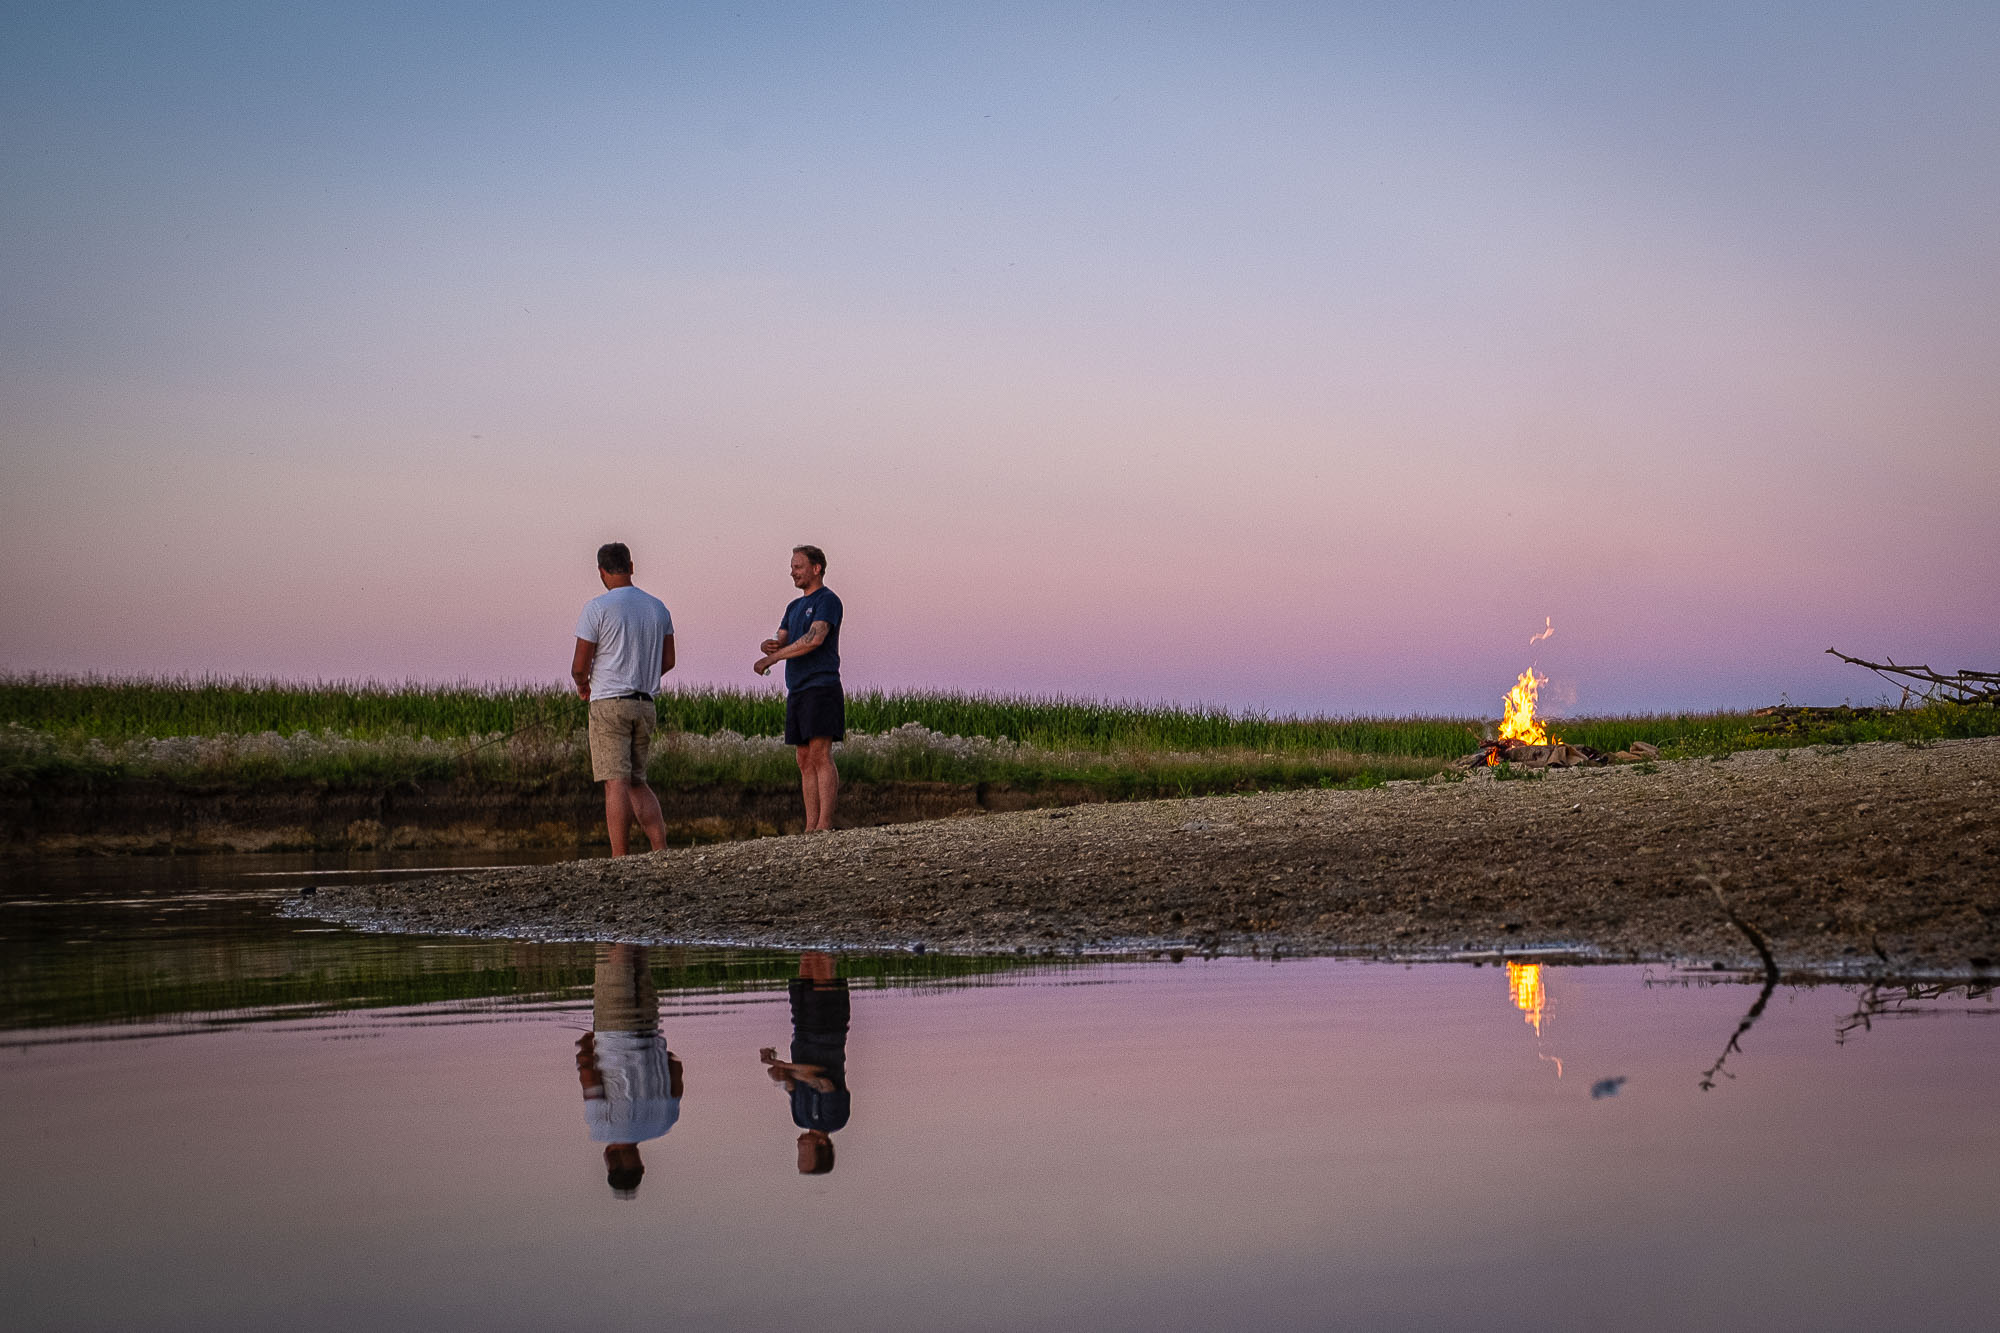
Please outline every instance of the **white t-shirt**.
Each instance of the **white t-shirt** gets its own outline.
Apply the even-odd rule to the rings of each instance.
[[[598,645],[591,669],[591,698],[602,699],[630,693],[654,694],[659,688],[664,637],[674,634],[671,616],[664,603],[633,585],[611,589],[587,603],[577,623],[575,637]]]
[[[667,1044],[659,1033],[597,1032],[593,1043],[598,1068],[603,1078],[602,1096],[585,1099],[585,1110],[591,1141],[607,1143],[638,1143],[666,1134],[678,1120],[680,1100],[672,1096]]]

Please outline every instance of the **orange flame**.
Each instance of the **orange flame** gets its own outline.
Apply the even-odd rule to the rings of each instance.
[[[1538,691],[1547,678],[1539,675],[1531,668],[1523,672],[1505,698],[1503,719],[1498,735],[1500,742],[1542,745],[1550,744],[1546,730],[1535,714]]]
[[[1545,629],[1532,637],[1529,641],[1529,647],[1553,636],[1552,618],[1545,616]]]
[[[1525,1021],[1535,1029],[1537,1036],[1541,1035],[1542,1021],[1547,1002],[1542,973],[1542,964],[1524,964],[1508,961],[1506,967],[1511,997],[1517,1008],[1523,1013]]]

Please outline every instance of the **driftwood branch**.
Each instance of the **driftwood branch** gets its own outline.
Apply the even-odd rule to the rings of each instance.
[[[1914,696],[1928,702],[1943,702],[1978,705],[2000,705],[2000,673],[1965,670],[1947,674],[1935,670],[1927,665],[1899,665],[1890,660],[1876,663],[1848,655],[1830,647],[1826,652],[1845,662],[1868,669],[1903,691],[1904,703]]]

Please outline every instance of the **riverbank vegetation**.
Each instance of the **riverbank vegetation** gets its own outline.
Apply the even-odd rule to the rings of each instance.
[[[445,947],[404,937],[377,937],[360,946],[347,935],[302,934],[283,920],[254,937],[229,943],[170,938],[136,949],[106,951],[22,950],[0,957],[0,1031],[90,1024],[172,1022],[180,1032],[197,1033],[272,1021],[292,1022],[334,1012],[447,1003],[541,1007],[590,1001],[596,948],[593,944],[455,941]],[[673,947],[652,950],[649,968],[660,993],[721,995],[783,989],[798,970],[797,953]],[[1062,971],[1064,960],[940,954],[854,953],[841,958],[841,974],[854,990],[972,986],[1010,975]]]
[[[349,786],[448,780],[524,783],[589,773],[582,704],[555,688],[177,678],[87,678],[17,674],[0,676],[0,785],[18,791],[38,783],[99,785],[137,777],[240,785],[285,778]],[[1358,786],[1434,774],[1477,746],[1489,719],[1305,717],[1056,697],[867,691],[848,698],[849,740],[837,751],[845,781],[1080,785],[1112,798],[1275,788]],[[1913,743],[2000,733],[2000,709],[1941,704],[1918,708],[1793,710],[1776,718],[1750,713],[1684,713],[1552,720],[1550,728],[1571,742],[1611,752],[1647,740],[1669,758],[1746,749],[1898,740]],[[720,784],[788,786],[797,780],[791,750],[781,742],[783,699],[777,692],[698,687],[664,693],[657,701],[663,727],[649,776],[676,789]]]

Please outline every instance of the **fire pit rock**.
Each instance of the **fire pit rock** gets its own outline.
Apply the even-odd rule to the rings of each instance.
[[[1658,756],[1658,748],[1644,742],[1634,742],[1630,749],[1609,754],[1590,747],[1560,742],[1541,744],[1505,741],[1485,741],[1472,753],[1457,761],[1456,767],[1471,770],[1505,763],[1511,766],[1533,769],[1544,769],[1554,767],[1601,766],[1615,761],[1630,762]]]

